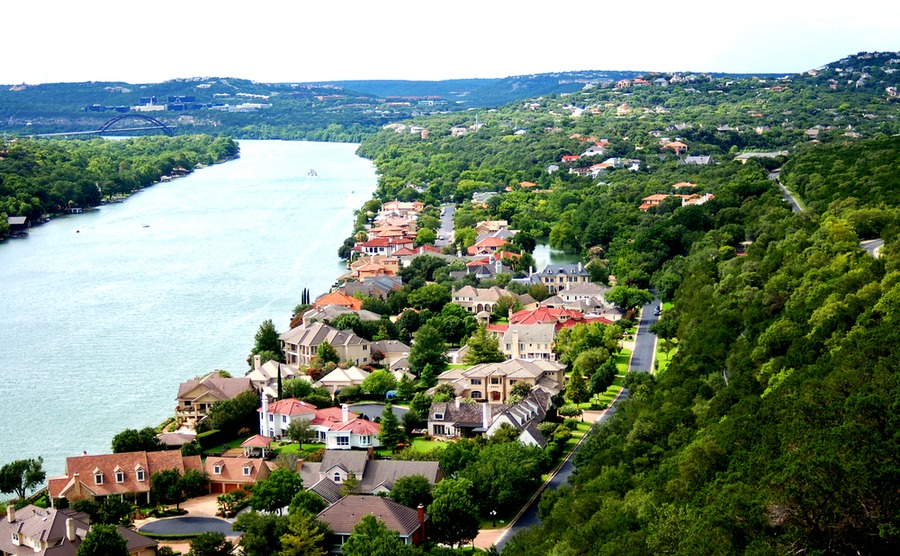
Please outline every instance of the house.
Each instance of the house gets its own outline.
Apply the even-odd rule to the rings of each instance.
[[[666,194],[655,194],[642,198],[642,203],[639,207],[639,210],[643,211],[647,211],[651,208],[658,206],[665,200],[671,197],[673,197],[676,195]]]
[[[29,220],[27,216],[7,216],[7,221],[10,235],[14,236],[27,234],[27,232],[29,225]]]
[[[403,282],[401,276],[390,276],[386,275],[372,278],[365,278],[360,281],[345,282],[339,290],[346,295],[355,297],[356,295],[376,297],[382,299],[386,299],[389,294],[402,288]]]
[[[202,469],[199,456],[182,456],[180,451],[149,451],[96,455],[83,455],[66,458],[65,473],[61,476],[48,478],[48,494],[52,505],[65,498],[69,502],[83,498],[101,499],[111,495],[126,497],[138,503],[150,504],[150,478],[156,472],[169,469],[175,469],[181,474],[190,469],[198,470]]]
[[[317,407],[306,402],[292,398],[283,399],[269,405],[267,398],[263,398],[262,407],[258,409],[259,413],[259,434],[270,439],[279,439],[286,435],[291,422],[298,420],[312,421],[316,415]]]
[[[543,360],[528,361],[521,359],[511,359],[503,362],[479,364],[465,369],[451,369],[438,376],[439,384],[453,384],[458,396],[478,401],[485,400],[491,404],[499,404],[505,401],[513,385],[519,382],[525,382],[534,388],[540,388],[555,396],[565,385],[565,365],[555,362]]]
[[[380,364],[393,368],[394,364],[408,356],[411,348],[407,345],[397,340],[374,340],[370,346],[370,351],[373,362],[380,362],[376,359],[381,358]],[[376,354],[381,353],[383,358]]]
[[[510,325],[515,325],[545,323],[552,323],[556,324],[563,323],[570,320],[583,320],[584,314],[579,311],[560,308],[555,308],[544,306],[542,302],[542,305],[533,309],[524,309],[513,314],[509,319]]]
[[[499,231],[508,228],[508,222],[505,220],[489,220],[477,222],[474,228],[478,236],[484,234],[491,234]]]
[[[402,248],[413,248],[415,243],[415,238],[404,236],[402,237],[377,237],[373,239],[362,242],[357,242],[351,250],[367,256],[381,255],[382,256],[391,256],[396,251]]]
[[[327,342],[334,347],[342,361],[352,361],[358,364],[367,364],[371,361],[369,349],[370,342],[360,337],[348,330],[339,330],[320,322],[314,322],[309,325],[300,325],[279,336],[287,365],[304,366],[309,365],[312,358],[317,356],[317,351],[320,344]]]
[[[270,360],[262,364],[260,355],[254,355],[253,360],[254,368],[244,376],[249,379],[254,390],[263,394],[270,399],[274,399],[278,397],[278,387],[279,375],[282,382],[296,378],[308,378],[305,374],[301,374],[296,367],[280,363],[274,360]]]
[[[686,152],[688,148],[688,145],[680,141],[671,141],[669,142],[664,142],[661,147],[663,149],[671,149],[677,154],[682,154]]]
[[[682,163],[688,165],[708,165],[712,163],[712,159],[711,156],[706,156],[695,155],[691,156],[688,156],[683,159]]]
[[[176,420],[185,421],[189,424],[194,424],[207,416],[212,405],[220,401],[229,400],[244,392],[252,389],[251,379],[247,377],[237,378],[231,378],[223,376],[218,372],[213,372],[200,379],[193,379],[180,384],[177,395]]]
[[[355,314],[363,321],[377,321],[381,320],[381,315],[367,310],[361,309],[355,310],[345,306],[335,305],[324,305],[326,306],[313,307],[302,315],[302,323],[308,326],[316,322],[321,322],[328,324],[342,315],[347,314]]]
[[[350,412],[346,404],[338,408],[329,408],[325,410],[318,410],[315,418],[311,423],[313,429],[317,431],[317,437],[324,441],[326,450],[338,450],[367,449],[371,446],[376,447],[381,446],[377,436],[380,432],[380,425]]]
[[[211,494],[223,494],[246,487],[267,479],[271,473],[271,469],[263,459],[246,457],[209,457],[205,460],[203,469],[210,479],[209,488]]]
[[[316,382],[314,386],[326,388],[334,397],[341,389],[352,386],[359,386],[370,373],[355,366],[344,369],[340,367],[336,368]]]
[[[468,255],[478,256],[483,255],[491,255],[507,244],[507,240],[504,238],[492,236],[488,236],[472,245],[467,250]]]
[[[298,470],[304,485],[330,503],[336,502],[340,497],[340,488],[352,472],[358,482],[356,486],[356,494],[388,495],[399,478],[421,474],[432,486],[445,478],[438,461],[375,460],[373,448],[366,451],[326,450],[321,462],[300,462]]]
[[[537,429],[537,424],[543,421],[552,403],[550,394],[537,388],[531,392],[524,398],[514,404],[464,403],[458,396],[453,402],[433,402],[428,418],[428,431],[430,435],[450,438],[459,437],[469,438],[480,435],[490,438],[502,427],[504,423],[520,431],[519,440],[527,445],[546,446],[546,440]]]
[[[511,325],[499,340],[500,350],[510,359],[557,361],[557,355],[553,349],[557,330],[556,323],[549,323],[526,324]]]
[[[41,508],[29,504],[19,510],[11,503],[7,508],[7,516],[0,521],[0,556],[66,556],[75,555],[80,545],[91,528],[90,521],[87,514],[69,509],[61,510],[50,508]],[[117,526],[117,531],[126,540],[126,550],[130,556],[155,556],[158,542],[125,527]]]
[[[532,282],[540,283],[546,286],[548,290],[551,294],[567,287],[572,284],[580,284],[590,282],[590,277],[588,272],[583,266],[580,261],[576,264],[548,265],[540,273],[532,275]]]
[[[331,553],[340,554],[340,548],[352,533],[354,528],[364,516],[373,515],[391,531],[397,533],[401,541],[408,545],[418,545],[425,541],[425,524],[428,519],[421,504],[418,509],[408,508],[389,499],[378,496],[368,496],[352,495],[343,498],[328,507],[316,516],[317,520],[327,525],[331,532],[328,537]]]
[[[519,301],[525,306],[531,306],[537,302],[528,294],[519,295],[500,287],[496,286],[489,288],[476,288],[468,285],[459,289],[452,293],[451,302],[462,307],[471,313],[476,314],[480,313],[484,311],[491,313],[501,297],[511,297]]]

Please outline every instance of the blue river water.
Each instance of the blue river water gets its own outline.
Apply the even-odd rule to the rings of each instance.
[[[220,368],[242,377],[257,328],[265,319],[272,319],[280,332],[286,330],[293,307],[300,302],[302,288],[309,288],[313,297],[325,292],[342,270],[336,250],[352,229],[354,210],[372,196],[377,180],[373,163],[354,155],[356,145],[306,142],[241,141],[241,158],[195,171],[192,175],[152,186],[121,203],[106,205],[95,211],[62,217],[32,229],[27,238],[0,242],[0,350],[3,402],[0,406],[0,465],[16,459],[43,456],[48,477],[63,473],[65,457],[83,453],[109,453],[112,436],[124,429],[158,425],[174,412],[178,383]]]

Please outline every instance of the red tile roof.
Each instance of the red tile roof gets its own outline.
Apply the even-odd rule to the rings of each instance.
[[[314,413],[317,408],[313,405],[303,401],[291,398],[280,400],[268,406],[268,413],[281,414],[290,416],[294,416],[304,414]],[[258,411],[262,412],[262,407]]]
[[[186,469],[194,469],[198,470],[202,468],[199,456],[183,457],[178,450],[149,452],[129,452],[113,454],[75,456],[66,459],[66,475],[58,477],[54,477],[48,480],[48,488],[51,497],[60,498],[74,488],[83,488],[96,496],[104,496],[112,494],[128,494],[149,492],[151,474],[167,469],[175,469],[183,474]],[[144,481],[139,481],[137,477],[137,470],[144,470]],[[97,484],[95,477],[98,473],[101,477],[101,484]],[[117,475],[121,471],[122,481],[117,483]],[[80,487],[74,484],[77,473]]]
[[[360,310],[362,307],[362,300],[347,295],[337,291],[323,295],[317,299],[314,304],[316,307],[320,307],[328,305],[336,305],[349,308],[353,310]]]

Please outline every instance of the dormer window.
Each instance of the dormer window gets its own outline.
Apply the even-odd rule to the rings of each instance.
[[[142,468],[138,468],[136,471],[136,475],[137,481],[141,482],[145,481],[145,472]]]
[[[221,469],[222,471],[221,465],[217,464],[213,466],[213,473],[217,475],[221,474]]]
[[[103,483],[103,477],[102,473],[98,472],[94,474],[95,485],[102,485]]]
[[[250,476],[251,474],[252,466],[248,465],[245,465],[243,468],[243,475],[246,476]]]
[[[125,479],[125,475],[123,470],[117,470],[115,474],[117,484],[118,483],[123,483]]]
[[[444,416],[444,414],[442,413],[435,413],[435,420],[443,420]]]
[[[341,475],[339,472],[335,472],[333,477],[333,481],[336,483],[341,483]]]

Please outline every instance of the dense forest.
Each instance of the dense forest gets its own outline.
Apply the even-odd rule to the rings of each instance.
[[[238,143],[227,138],[198,135],[171,137],[146,137],[111,141],[102,139],[86,140],[36,140],[20,139],[7,142],[0,150],[0,239],[7,234],[7,216],[27,216],[31,223],[37,223],[46,215],[58,214],[74,207],[83,208],[95,207],[105,201],[126,195],[157,182],[164,177],[188,173],[199,167],[223,161],[238,154]]]
[[[543,524],[510,540],[503,554],[893,554],[900,545],[900,453],[897,431],[900,297],[898,175],[900,112],[896,91],[900,55],[862,53],[806,74],[777,80],[700,78],[674,86],[629,86],[538,98],[493,110],[439,115],[414,121],[432,132],[427,140],[386,129],[363,142],[359,152],[374,159],[380,172],[378,197],[461,203],[455,217],[458,244],[473,240],[467,229],[483,218],[504,218],[522,233],[589,258],[593,277],[652,287],[674,307],[662,315],[679,348],[665,372],[628,376],[629,395],[609,422],[585,441],[570,488],[544,494],[539,505]],[[686,182],[694,193],[712,195],[704,204],[690,205],[673,196],[644,211],[637,209],[646,195],[682,193]],[[807,210],[795,215],[774,184],[777,177],[800,197]],[[860,240],[879,237],[886,243],[878,259],[860,248]],[[669,140],[685,144],[687,153],[666,147]],[[604,145],[600,156],[583,155],[593,145]],[[472,202],[475,193],[497,193],[484,201]],[[711,158],[695,165],[687,160],[692,154]],[[594,174],[581,170],[609,161]]]

